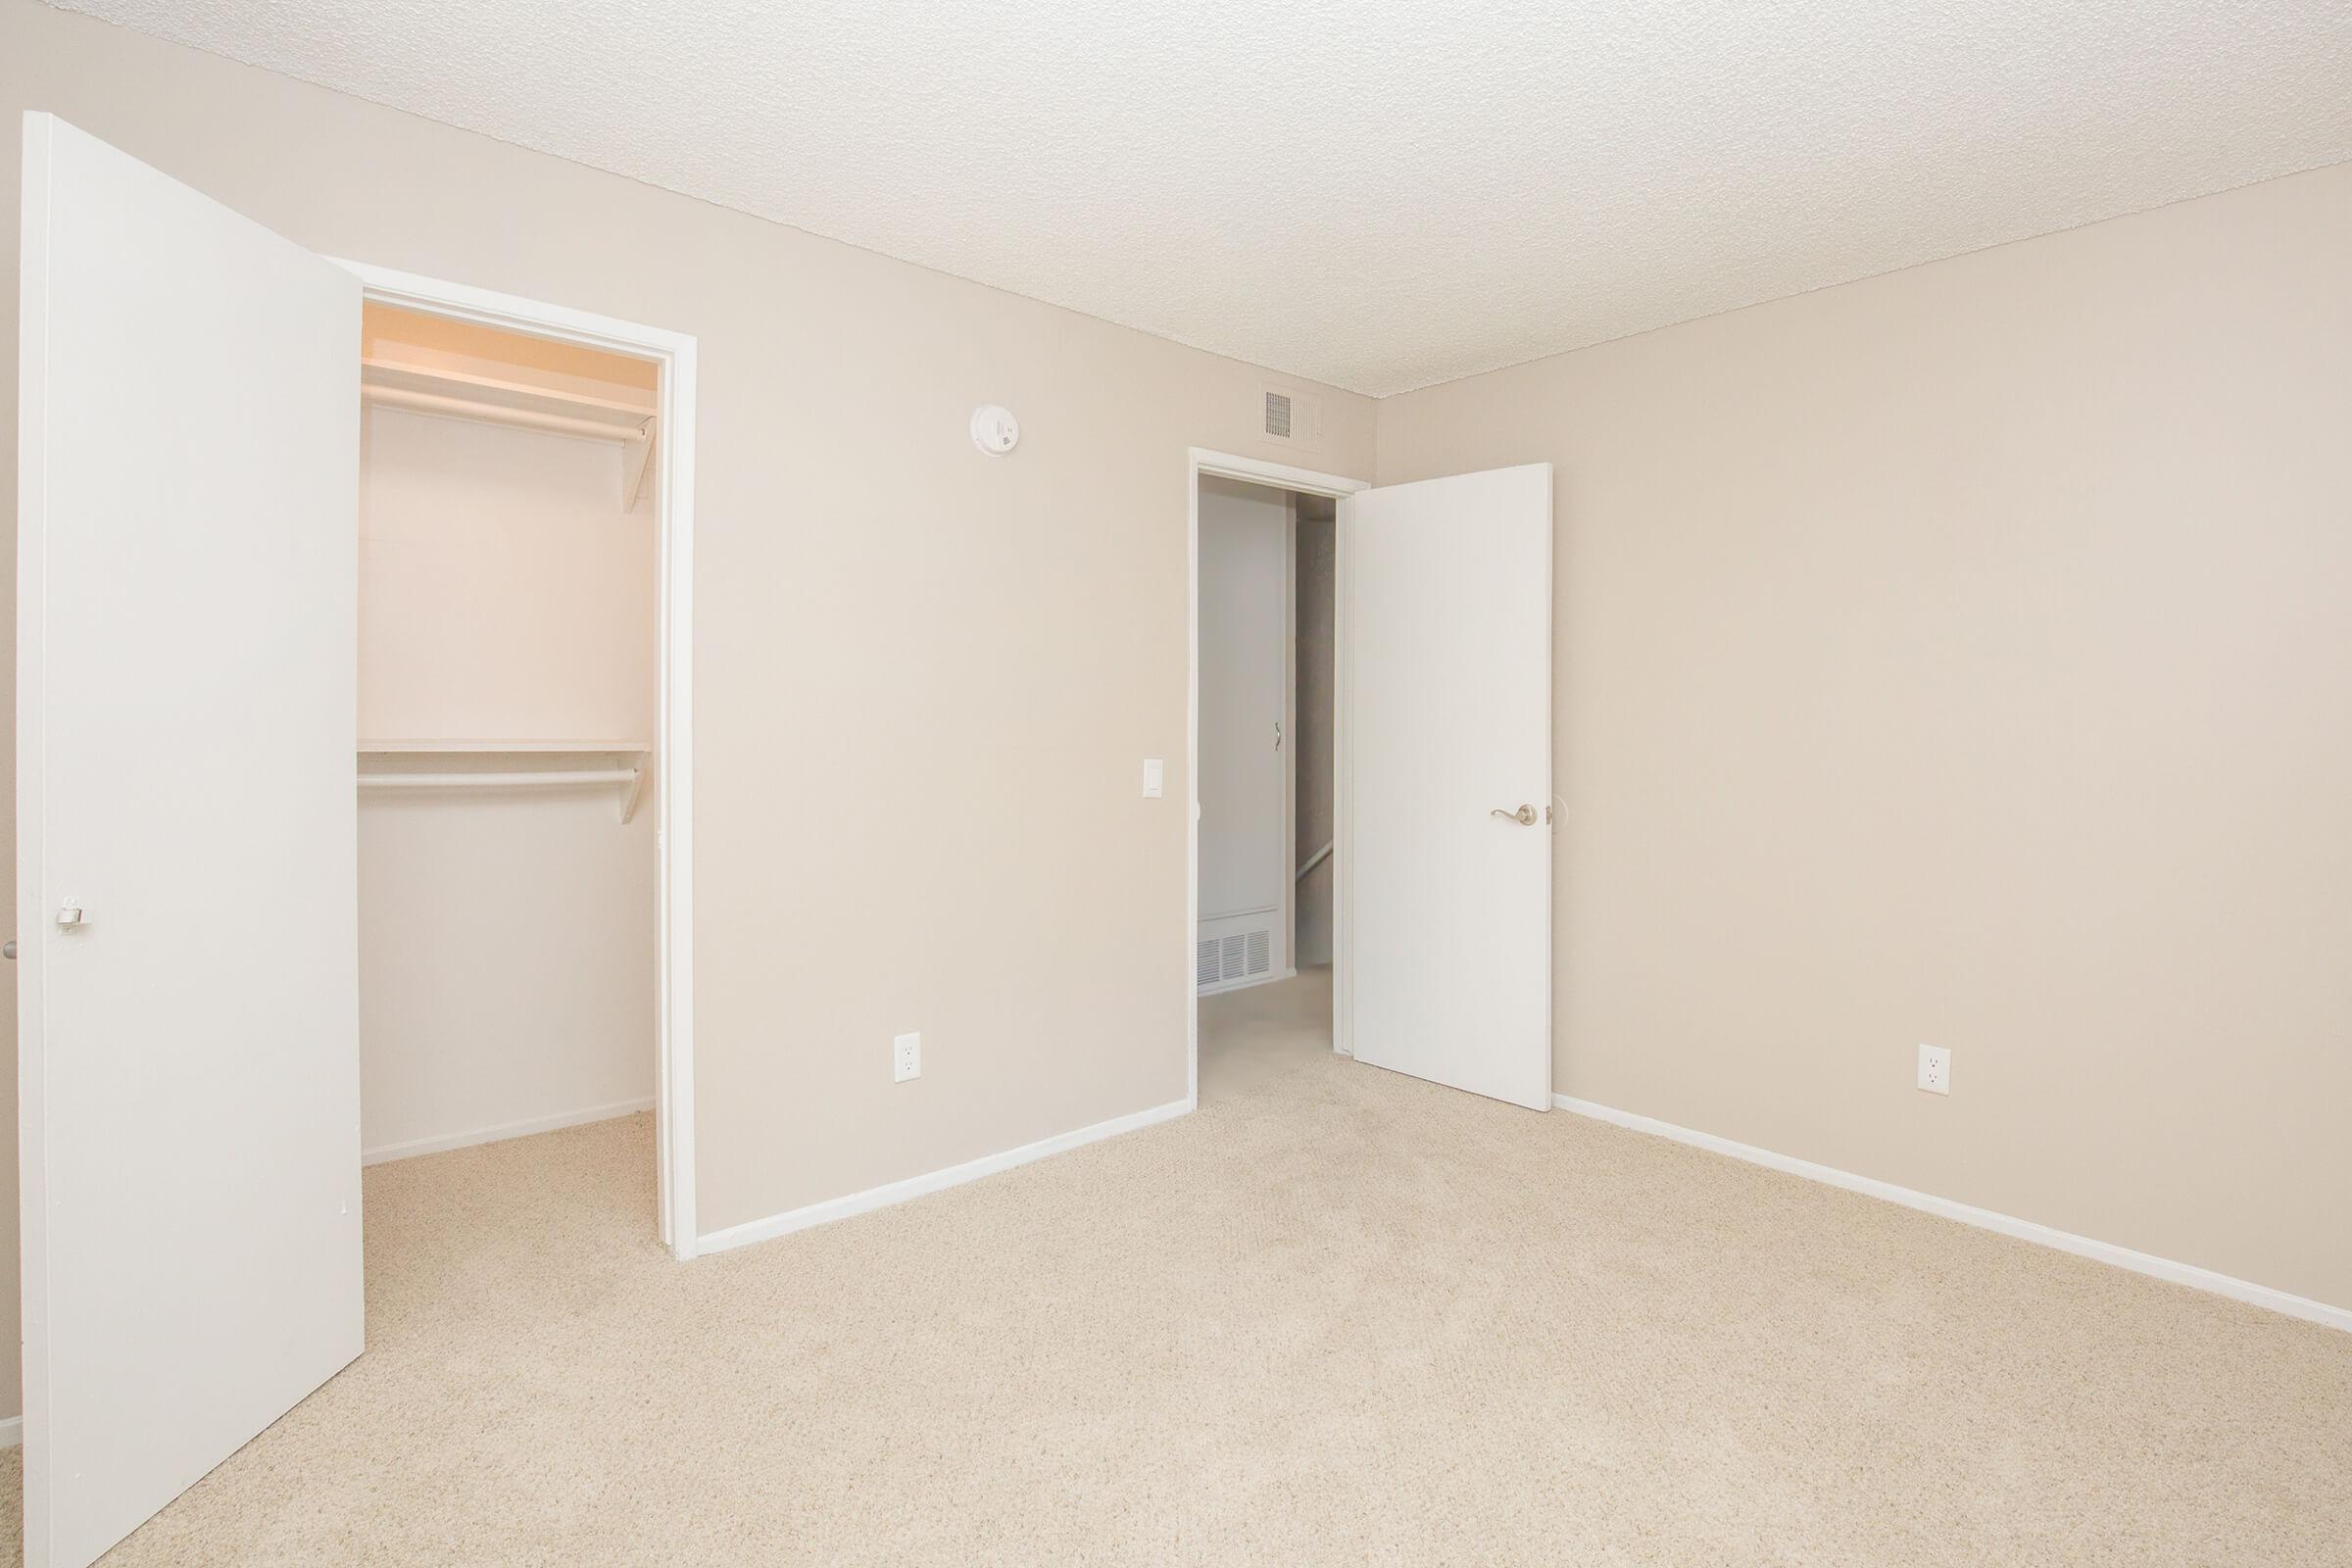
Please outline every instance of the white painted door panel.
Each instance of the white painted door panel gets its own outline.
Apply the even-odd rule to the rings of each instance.
[[[25,117],[19,597],[19,902],[27,1561],[74,1568],[88,1563],[350,1361],[363,1348],[356,975],[355,718],[359,288],[353,276],[49,116]]]
[[[1551,494],[1549,465],[1536,465],[1367,490],[1352,498],[1344,534],[1347,792],[1342,849],[1350,1045],[1356,1059],[1542,1110],[1550,1106]],[[1531,808],[1535,825],[1494,814]]]
[[[1207,475],[1200,480],[1199,523],[1200,596],[1200,915],[1203,928],[1225,916],[1282,907],[1290,887],[1288,776],[1280,730],[1288,700],[1290,656],[1290,517],[1288,498],[1272,490]],[[1273,973],[1287,967],[1285,921],[1272,917]]]

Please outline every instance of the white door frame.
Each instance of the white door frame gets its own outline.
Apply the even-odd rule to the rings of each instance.
[[[656,362],[661,367],[655,482],[659,520],[660,662],[656,747],[659,862],[657,1152],[660,1235],[680,1262],[696,1256],[697,1225],[694,1104],[692,626],[695,419],[697,339],[693,336],[362,263],[334,259],[361,279],[366,300]]]
[[[1279,735],[1283,781],[1283,878],[1279,919],[1286,978],[1298,974],[1297,930],[1298,845],[1297,840],[1298,699],[1298,513],[1297,493],[1286,495],[1283,639],[1284,660],[1283,706]]]
[[[1323,496],[1335,500],[1334,744],[1334,833],[1337,842],[1346,817],[1346,730],[1340,719],[1346,628],[1343,584],[1350,497],[1372,487],[1368,481],[1197,447],[1189,449],[1188,507],[1188,693],[1186,792],[1187,894],[1185,941],[1181,949],[1188,1023],[1188,1109],[1197,1108],[1199,1097],[1199,993],[1192,956],[1199,939],[1200,555],[1200,481],[1203,475],[1221,476],[1287,491]],[[1336,850],[1333,865],[1334,1048],[1346,1051],[1348,956],[1343,898],[1345,867]],[[1296,865],[1284,869],[1295,878]]]

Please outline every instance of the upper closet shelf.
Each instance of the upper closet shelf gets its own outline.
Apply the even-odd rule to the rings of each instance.
[[[620,509],[631,510],[641,496],[658,437],[658,416],[641,406],[586,394],[451,369],[363,359],[362,391],[365,402],[416,412],[471,419],[616,443],[622,454]]]
[[[403,755],[459,754],[564,754],[571,755],[649,754],[652,749],[650,741],[639,739],[505,739],[485,738],[464,739],[362,739],[356,748],[361,754]]]

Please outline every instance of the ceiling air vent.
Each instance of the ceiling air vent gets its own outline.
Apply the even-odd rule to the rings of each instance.
[[[1318,399],[1296,391],[1265,386],[1261,391],[1261,434],[1269,442],[1310,450],[1317,446],[1320,433],[1320,407]]]

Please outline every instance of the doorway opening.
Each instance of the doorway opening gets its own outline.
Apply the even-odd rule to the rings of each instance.
[[[1190,929],[1196,1101],[1204,1037],[1212,1090],[1242,1087],[1293,1053],[1339,1049],[1341,895],[1338,639],[1341,513],[1357,481],[1215,454],[1194,453],[1193,874]]]
[[[363,1162],[368,1165],[607,1121],[608,1158],[652,1159],[657,1231],[677,1259],[696,1253],[692,1125],[690,587],[693,339],[348,263],[364,281],[359,603],[360,965]]]

